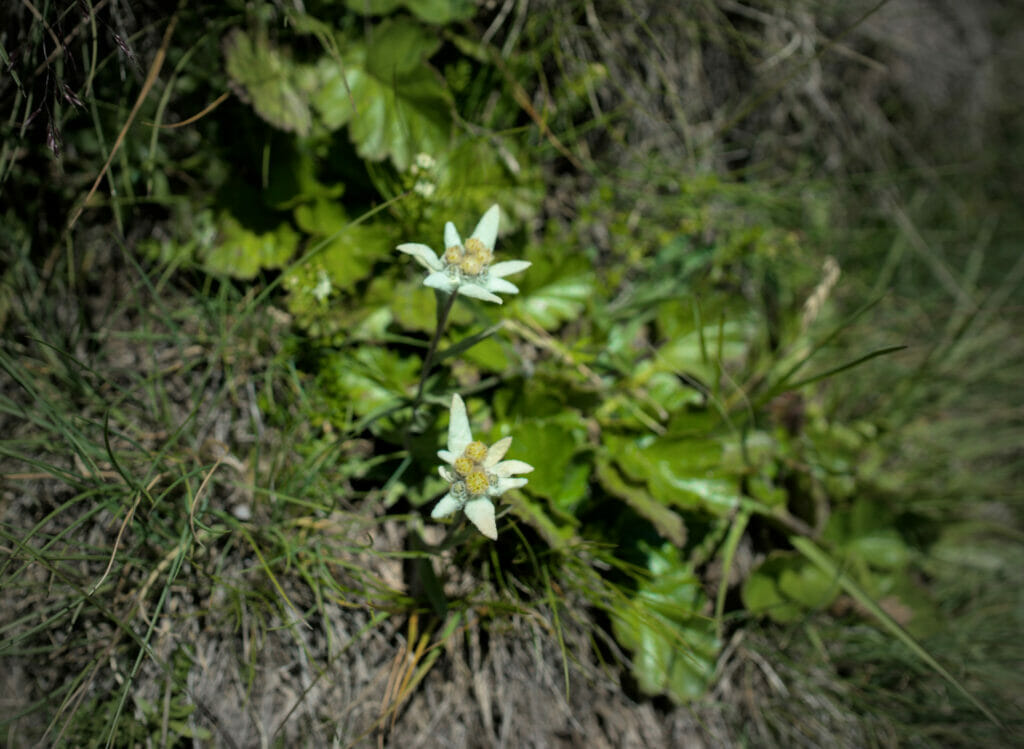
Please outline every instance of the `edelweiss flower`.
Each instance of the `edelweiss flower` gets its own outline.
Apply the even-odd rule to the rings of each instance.
[[[464,402],[457,393],[452,398],[447,448],[437,453],[450,466],[440,466],[440,475],[450,484],[450,491],[437,503],[430,516],[438,520],[462,508],[468,518],[484,535],[493,540],[497,538],[495,511],[492,500],[510,489],[521,487],[527,483],[527,478],[510,477],[514,474],[534,471],[532,466],[522,461],[514,460],[502,461],[512,441],[511,436],[501,439],[489,448],[481,442],[473,441]]]
[[[503,277],[525,270],[532,264],[528,261],[516,260],[499,262],[491,265],[499,218],[499,207],[493,204],[482,217],[471,236],[464,245],[452,221],[446,223],[444,232],[445,250],[440,259],[431,248],[424,244],[408,243],[398,245],[397,250],[411,255],[430,272],[424,281],[424,285],[449,293],[460,293],[470,297],[501,304],[503,300],[494,293],[518,293],[518,288]]]

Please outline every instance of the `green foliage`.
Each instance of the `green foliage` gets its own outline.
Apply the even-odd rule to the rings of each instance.
[[[469,19],[474,13],[474,6],[471,0],[346,0],[346,5],[353,11],[367,15],[384,15],[392,13],[397,9],[404,7],[421,19],[431,24],[445,24],[457,21]]]
[[[598,461],[595,467],[595,474],[603,489],[613,496],[621,500],[635,513],[649,522],[657,532],[677,546],[682,547],[686,542],[686,528],[683,518],[669,506],[657,501],[642,485],[638,486],[626,480],[611,461],[606,458]]]
[[[445,221],[458,217],[472,217],[481,215],[496,201],[501,211],[499,230],[502,234],[521,223],[533,219],[538,212],[544,191],[540,173],[523,144],[513,141],[503,145],[502,151],[497,150],[489,139],[470,138],[455,143],[438,154],[436,166],[432,175],[434,191],[422,209],[423,218],[430,222],[429,229],[436,233],[428,237],[428,244],[441,241],[440,228]],[[471,227],[466,226],[461,228],[466,234]]]
[[[118,721],[117,716],[122,710],[120,694],[104,699],[96,698],[84,705],[74,716],[64,735],[68,746],[97,747],[105,745],[101,738],[111,725],[117,725],[117,730],[106,745],[126,748],[148,743],[169,746],[181,741],[212,741],[213,735],[209,730],[197,725],[192,717],[197,709],[180,685],[184,684],[192,665],[190,656],[184,648],[179,648],[172,657],[173,672],[165,683],[166,692],[155,701],[139,695],[135,695],[131,718]]]
[[[532,248],[525,258],[533,263],[529,277],[523,282],[520,295],[509,304],[511,314],[549,331],[557,330],[565,323],[578,318],[584,310],[587,301],[594,293],[593,273],[587,259],[569,249],[549,245]]]
[[[861,498],[856,500],[851,506],[831,515],[824,536],[838,553],[841,560],[851,563],[864,564],[881,571],[899,571],[905,568],[910,559],[910,551],[895,526],[895,519],[887,508],[880,503]]]
[[[224,40],[224,53],[226,70],[235,86],[249,102],[258,115],[276,128],[301,135],[308,135],[313,127],[308,91],[303,90],[300,81],[300,70],[292,61],[290,55],[270,42],[265,32],[250,35],[236,28]]]
[[[836,598],[839,592],[838,583],[800,555],[790,552],[773,552],[744,583],[742,593],[744,605],[751,613],[768,615],[777,622],[792,622],[806,616],[808,612],[827,608]]]
[[[401,357],[394,353],[375,347],[359,347],[353,352],[341,352],[329,355],[319,370],[319,378],[328,410],[324,415],[340,426],[345,427],[353,421],[353,417],[358,418],[399,405],[399,395],[408,383],[414,380],[417,369],[415,360]],[[382,429],[387,422],[383,420],[374,420],[374,429]]]
[[[637,482],[643,482],[653,497],[661,503],[683,510],[698,510],[715,515],[727,515],[737,509],[740,499],[738,482],[722,470],[722,447],[706,435],[667,436],[655,438],[625,439],[609,435],[606,441],[609,451],[625,476]]]
[[[202,258],[203,265],[207,272],[232,276],[241,279],[253,279],[261,269],[275,269],[284,266],[296,251],[299,243],[299,235],[288,223],[281,223],[272,231],[259,232],[248,229],[230,214],[226,212],[219,221],[219,234],[217,242],[205,252]]]
[[[535,419],[523,422],[514,432],[517,457],[532,465],[544,467],[542,471],[537,471],[530,479],[530,493],[550,501],[552,510],[570,517],[587,495],[590,468],[588,462],[580,452],[582,438],[571,419],[554,417],[547,419]]]
[[[641,580],[635,595],[626,605],[612,612],[613,629],[618,640],[632,651],[632,672],[641,691],[651,695],[668,694],[675,702],[684,703],[699,698],[704,694],[712,676],[719,647],[711,621],[702,613],[708,605],[699,580],[691,567],[682,561],[676,549],[669,543],[657,548],[648,548],[647,568],[651,577]]]
[[[346,40],[341,60],[325,55],[315,66],[316,91],[311,102],[326,128],[334,130],[348,124],[350,136],[360,156],[371,161],[389,159],[399,171],[408,169],[417,153],[439,154],[447,150],[450,138],[450,100],[434,72],[425,64],[425,60],[435,53],[439,45],[436,35],[410,19],[398,19],[378,24],[372,42]]]
[[[640,692],[687,704],[706,692],[728,627],[869,620],[978,705],[916,639],[940,635],[961,609],[930,591],[947,564],[996,575],[1001,558],[976,541],[977,524],[950,527],[940,502],[906,496],[944,473],[903,458],[901,439],[933,430],[921,404],[966,410],[978,377],[996,377],[1013,397],[1013,327],[995,327],[1022,274],[1011,242],[999,246],[1008,279],[991,302],[980,295],[981,259],[953,272],[917,238],[910,242],[955,299],[942,344],[911,369],[887,363],[907,336],[880,336],[871,314],[896,314],[879,293],[902,265],[902,240],[864,265],[885,265],[879,281],[844,258],[844,288],[823,282],[822,256],[849,239],[836,236],[837,192],[809,182],[767,181],[753,168],[735,180],[713,165],[736,151],[717,135],[704,164],[688,123],[679,124],[689,164],[587,164],[593,146],[627,150],[650,134],[626,132],[606,104],[616,61],[551,57],[562,27],[533,49],[517,46],[519,32],[543,25],[543,13],[481,33],[469,0],[349,0],[300,10],[258,3],[197,19],[186,6],[156,90],[131,109],[139,89],[113,52],[89,65],[91,101],[51,118],[68,129],[68,186],[50,186],[38,157],[9,136],[0,155],[0,186],[14,174],[22,187],[0,224],[4,263],[0,316],[5,332],[0,412],[25,427],[0,446],[17,482],[38,474],[70,494],[47,500],[44,519],[0,528],[10,559],[0,567],[4,588],[33,592],[44,574],[56,609],[0,622],[4,653],[70,652],[50,632],[101,631],[110,635],[111,662],[135,661],[135,670],[105,685],[85,658],[46,718],[65,720],[68,743],[126,745],[214,739],[198,722],[188,684],[194,665],[182,650],[162,661],[153,624],[177,613],[268,640],[281,634],[322,679],[337,651],[316,652],[294,629],[331,621],[341,607],[368,613],[368,630],[397,613],[413,622],[458,612],[402,654],[420,659],[412,689],[474,613],[502,627],[522,614],[549,622],[567,656],[559,619],[578,595],[606,613]],[[448,487],[436,472],[452,392],[466,395],[478,437],[514,439],[508,457],[534,465],[528,484],[501,499],[498,544],[485,543],[459,520],[443,534],[428,512]],[[500,307],[426,289],[421,267],[394,246],[417,241],[442,252],[445,221],[465,235],[492,203],[501,207],[497,261],[524,258],[532,263]],[[51,228],[50,196],[77,199],[99,174],[88,229],[127,238],[115,250]],[[998,454],[961,424],[945,435],[947,465],[991,466],[1012,452],[1019,425],[1004,413]],[[124,265],[133,273],[117,282],[137,295],[101,309],[82,294],[97,268]],[[976,472],[956,486],[959,498],[1016,486],[1015,472]],[[19,117],[27,128],[40,106],[0,49],[11,74]],[[142,663],[165,678],[164,692],[137,689]],[[840,293],[856,300],[857,312],[840,316],[833,309]],[[228,85],[240,99],[208,108]],[[97,695],[72,708],[87,679]],[[886,365],[895,373],[882,385],[872,378]],[[207,609],[187,609],[182,588]],[[315,694],[308,682],[287,692]]]
[[[327,273],[333,287],[345,291],[350,291],[361,281],[368,277],[375,263],[393,254],[389,247],[393,232],[381,224],[352,222],[338,203],[324,200],[297,206],[294,212],[296,224],[315,242],[315,263]]]

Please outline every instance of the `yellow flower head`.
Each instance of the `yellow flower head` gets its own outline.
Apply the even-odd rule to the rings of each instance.
[[[464,454],[454,460],[453,467],[457,475],[464,477],[469,475],[475,467],[475,462]]]
[[[528,480],[515,474],[530,473],[534,467],[520,460],[502,460],[511,444],[513,438],[507,437],[499,440],[489,447],[482,442],[473,439],[464,402],[456,393],[452,398],[449,422],[447,449],[439,451],[438,455],[448,465],[439,467],[440,476],[449,484],[449,491],[439,501],[430,514],[432,518],[439,519],[461,510],[479,531],[492,540],[497,538],[496,515],[494,501],[508,490],[522,488]]]
[[[478,464],[483,462],[487,455],[488,449],[486,445],[479,441],[473,441],[466,447],[463,453],[463,456],[468,458],[473,462]]]
[[[491,484],[490,480],[486,472],[480,468],[472,472],[466,479],[465,483],[468,490],[471,495],[478,496],[486,494]]]
[[[444,261],[450,265],[459,265],[463,259],[464,255],[464,249],[459,245],[454,245],[447,248],[444,253]]]
[[[413,256],[428,272],[423,284],[449,294],[459,294],[497,304],[503,303],[499,293],[511,294],[518,293],[518,288],[505,277],[523,271],[532,263],[521,260],[510,260],[494,263],[494,248],[497,237],[500,208],[493,204],[482,216],[470,238],[463,242],[453,222],[446,222],[444,230],[444,250],[439,257],[429,246],[418,243],[404,243],[397,246],[399,251]]]

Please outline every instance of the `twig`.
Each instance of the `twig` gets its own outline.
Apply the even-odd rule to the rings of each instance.
[[[87,194],[69,222],[67,228],[68,233],[74,226],[109,169],[113,159],[123,143],[126,135],[147,96],[156,81],[166,57],[172,35],[177,23],[179,15],[175,14],[168,25],[161,44],[152,63],[142,88],[114,144],[108,157]]]

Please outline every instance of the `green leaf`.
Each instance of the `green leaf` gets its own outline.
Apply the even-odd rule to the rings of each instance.
[[[240,97],[249,102],[258,115],[276,128],[306,136],[311,130],[312,118],[307,95],[300,83],[301,69],[291,61],[290,55],[270,43],[265,33],[256,33],[251,36],[236,28],[226,37],[223,47],[226,70]]]
[[[433,334],[436,327],[435,304],[434,295],[427,292],[431,290],[422,285],[422,275],[415,280],[398,282],[395,286],[389,304],[395,319],[405,330],[418,331]]]
[[[625,480],[607,458],[597,460],[595,467],[596,475],[603,488],[612,495],[622,500],[636,513],[650,522],[659,533],[678,547],[684,546],[686,541],[686,530],[682,518],[668,506],[653,499],[645,487],[632,485]]]
[[[434,54],[441,45],[440,37],[408,18],[397,18],[377,26],[374,30],[374,43],[369,46],[366,58],[366,72],[380,80],[389,80],[411,74],[426,69],[421,63]]]
[[[420,363],[413,357],[406,358],[378,346],[361,346],[352,351],[338,352],[330,357],[318,373],[318,384],[324,391],[332,420],[337,424],[346,424],[352,415],[360,417],[385,409],[397,403],[405,396],[408,383],[414,382]]]
[[[719,516],[728,515],[740,505],[742,499],[737,478],[722,471],[722,446],[717,440],[668,435],[664,437],[637,439],[606,433],[603,437],[605,444],[626,476],[646,483],[652,495],[660,501],[685,509],[700,509]]]
[[[708,604],[698,578],[690,567],[679,558],[678,550],[669,543],[659,549],[650,551],[648,562],[651,578],[641,583],[634,598],[610,612],[615,636],[619,642],[633,652],[632,672],[640,689],[650,695],[666,694],[677,703],[686,703],[703,695],[712,676],[719,646],[711,621],[699,613]]]
[[[748,482],[748,489],[750,496],[761,503],[764,507],[775,508],[784,508],[789,500],[789,494],[784,487],[777,486],[767,478],[763,476],[750,476]]]
[[[911,551],[902,537],[893,525],[895,519],[890,511],[882,504],[865,499],[858,499],[851,507],[833,512],[824,533],[824,538],[835,546],[840,554],[854,558],[866,571],[868,567],[876,570],[895,571],[903,569],[909,561]],[[860,580],[861,584],[871,585],[867,578]]]
[[[798,620],[803,614],[802,608],[784,597],[778,587],[776,577],[767,570],[763,570],[759,568],[746,579],[741,589],[741,598],[746,609],[754,614],[768,616],[775,621],[782,623],[786,623]]]
[[[346,0],[345,4],[351,10],[366,16],[380,16],[387,15],[391,13],[403,4],[403,0]]]
[[[530,318],[546,330],[554,330],[562,323],[574,319],[582,312],[585,300],[592,294],[592,283],[588,273],[556,280],[531,292],[529,296],[524,297],[517,311],[520,317]]]
[[[477,345],[487,341],[495,333],[502,328],[501,322],[483,330],[465,337],[437,354],[435,360],[435,364],[439,364],[453,357],[460,357],[467,352],[473,350]]]
[[[525,258],[534,264],[522,274],[522,292],[507,305],[514,316],[539,325],[546,330],[555,330],[567,321],[578,318],[594,291],[593,273],[584,259],[562,254],[559,262],[552,261],[550,248],[532,248]]]
[[[436,162],[436,191],[431,202],[442,210],[444,219],[454,216],[472,217],[480,215],[496,202],[500,207],[499,236],[506,234],[518,224],[530,221],[536,214],[543,195],[543,182],[537,169],[529,167],[530,154],[523,149],[517,149],[514,142],[503,142],[501,151],[490,138],[476,138],[461,142]],[[499,241],[495,262],[514,257],[503,250]],[[512,276],[508,279],[519,286],[519,280],[534,272],[533,267],[522,274]],[[459,229],[469,230],[473,224],[470,220]]]
[[[564,475],[560,492],[554,495],[552,500],[555,507],[565,513],[573,514],[582,501],[586,498],[588,492],[591,473],[591,467],[590,462],[577,455],[569,464]]]
[[[872,532],[856,537],[844,545],[843,549],[862,558],[876,569],[893,571],[905,568],[910,556],[908,547],[898,532],[894,529],[887,529]]]
[[[207,251],[203,261],[204,269],[211,274],[224,274],[241,279],[250,279],[255,277],[261,268],[278,268],[283,266],[293,254],[298,246],[299,236],[289,224],[283,222],[271,231],[259,233],[247,229],[229,213],[223,213],[219,222],[220,237],[218,242]]]
[[[654,358],[641,363],[636,369],[633,380],[637,384],[644,384],[658,372],[666,372],[689,375],[707,386],[716,381],[724,363],[742,357],[746,351],[748,331],[744,325],[735,321],[727,321],[724,325],[710,324],[700,329],[678,334],[659,348]]]
[[[325,200],[316,201],[298,206],[294,212],[296,223],[305,231],[315,237],[322,237],[323,244],[315,244],[316,261],[326,272],[332,285],[343,290],[351,289],[361,280],[369,276],[375,262],[389,258],[393,255],[393,237],[389,228],[383,224],[369,223],[352,223],[337,202]]]
[[[316,177],[323,157],[307,141],[288,137],[279,137],[271,140],[267,185],[260,196],[264,204],[283,210],[289,210],[302,203],[318,199],[336,202],[344,192],[344,184],[324,184]]]
[[[655,372],[644,384],[643,390],[647,398],[669,413],[673,413],[688,406],[700,405],[705,397],[696,389],[685,384],[675,373],[665,372]]]
[[[309,203],[305,203],[296,207],[294,211],[295,220],[300,229],[309,234],[321,236],[326,236],[344,230],[349,222],[347,215],[339,202],[328,199],[319,199]]]
[[[467,362],[473,364],[483,370],[496,373],[504,372],[510,367],[512,362],[504,346],[497,340],[493,338],[488,338],[468,350],[462,358]]]
[[[546,497],[558,509],[571,512],[584,496],[588,472],[585,465],[572,465],[578,442],[572,431],[553,421],[533,421],[519,423],[512,432],[514,440],[510,456],[524,461],[534,466],[536,470],[528,476],[529,482],[526,489],[531,495]]]
[[[747,578],[741,590],[741,596],[745,606],[751,613],[768,616],[779,623],[791,622],[805,616],[807,611],[827,607],[834,601],[839,591],[838,584],[834,576],[827,575],[819,568],[793,552],[774,552]]]
[[[451,125],[447,91],[434,73],[423,61],[435,52],[440,42],[437,36],[409,19],[384,22],[375,28],[372,45],[360,42],[348,43],[342,62],[330,57],[321,58],[316,69],[318,84],[312,102],[326,127],[333,130],[349,124],[349,134],[361,157],[375,162],[389,158],[399,171],[406,171],[416,153],[441,154],[448,146]]]
[[[521,380],[512,381],[496,392],[492,401],[495,417],[499,422],[514,423],[526,420],[552,420],[560,423],[568,429],[580,429],[579,414],[571,408],[568,401],[569,392],[566,380],[561,377],[563,373],[561,366],[554,367],[558,372],[548,373],[542,365],[531,376]]]
[[[503,501],[509,505],[512,512],[524,522],[539,533],[547,545],[553,549],[560,549],[566,546],[568,541],[575,535],[575,524],[559,525],[545,509],[542,505],[531,500],[520,491],[504,495]]]
[[[789,599],[810,610],[825,608],[833,602],[839,590],[835,578],[827,576],[817,567],[807,564],[795,564],[779,572],[778,587],[780,592]]]
[[[403,6],[419,18],[429,23],[440,25],[471,18],[475,11],[475,4],[470,0],[346,0],[346,4],[349,9],[364,15],[386,15]]]

